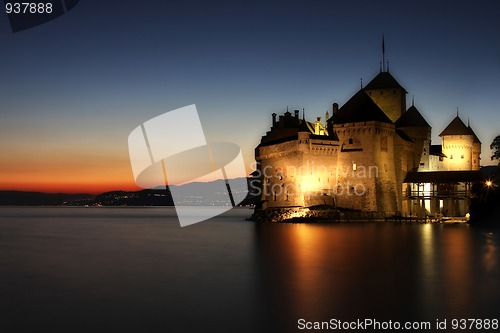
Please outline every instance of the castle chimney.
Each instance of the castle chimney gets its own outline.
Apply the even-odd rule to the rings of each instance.
[[[294,109],[294,114],[295,118],[297,118],[298,120],[299,115],[299,111],[297,108],[295,111]]]
[[[338,111],[338,105],[337,103],[333,103],[332,108],[332,117],[334,114],[335,116]]]
[[[272,126],[274,127],[276,123],[276,118],[277,114],[276,113],[272,113]]]

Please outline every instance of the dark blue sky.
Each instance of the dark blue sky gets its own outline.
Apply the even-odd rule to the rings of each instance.
[[[498,99],[500,88],[500,5],[495,2],[479,1],[465,3],[430,1],[409,2],[395,1],[362,1],[341,3],[337,1],[295,1],[278,3],[221,1],[110,1],[82,0],[71,12],[46,24],[17,33],[10,32],[5,14],[0,14],[0,39],[2,46],[0,57],[0,146],[8,156],[2,174],[9,174],[18,169],[14,166],[30,161],[42,171],[61,163],[60,155],[95,161],[84,165],[96,172],[106,167],[123,169],[122,176],[130,173],[127,154],[127,137],[131,130],[144,121],[167,111],[194,103],[198,108],[207,137],[212,141],[229,141],[239,143],[249,166],[253,155],[253,149],[270,125],[271,112],[281,113],[287,108],[305,108],[309,121],[323,115],[333,102],[344,103],[360,88],[360,77],[366,83],[378,73],[381,56],[381,35],[385,34],[386,59],[390,60],[390,71],[408,91],[408,106],[415,94],[415,104],[433,128],[433,143],[440,143],[437,136],[456,113],[457,105],[464,122],[469,118],[483,144],[482,163],[490,164],[489,144],[500,131]]]

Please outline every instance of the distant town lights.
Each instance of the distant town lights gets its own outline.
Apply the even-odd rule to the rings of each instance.
[[[486,186],[491,187],[492,185],[492,181],[488,180],[487,182],[486,180]]]

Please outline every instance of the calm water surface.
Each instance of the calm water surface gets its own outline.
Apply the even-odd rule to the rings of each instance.
[[[376,223],[317,225],[295,224],[256,224],[243,220],[252,213],[247,209],[236,209],[206,222],[180,229],[172,208],[0,208],[0,332],[295,332],[299,317],[309,321],[348,320],[370,318],[380,320],[405,321],[409,320],[430,321],[458,318],[500,318],[500,257],[498,229],[473,228],[467,225],[405,225]]]

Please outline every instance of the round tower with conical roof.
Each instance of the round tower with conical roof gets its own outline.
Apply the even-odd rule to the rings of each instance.
[[[468,171],[473,170],[474,158],[473,154],[474,142],[474,138],[475,134],[467,127],[457,114],[457,115],[439,135],[442,139],[442,151],[446,157],[444,161],[444,169],[450,171]],[[476,156],[477,169],[479,164]]]

